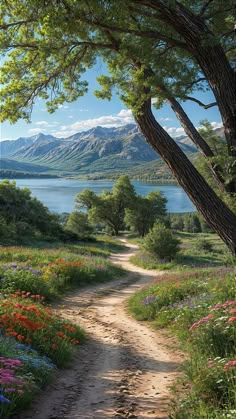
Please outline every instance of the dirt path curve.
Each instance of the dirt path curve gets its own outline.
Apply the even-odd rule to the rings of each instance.
[[[136,267],[128,262],[129,257],[134,254],[138,247],[122,239],[128,248],[127,252],[112,255],[111,259],[113,263],[120,265],[130,272],[126,277],[104,284],[81,289],[68,295],[58,309],[64,316],[84,327],[90,339],[85,345],[81,346],[71,369],[66,369],[62,372],[58,372],[58,377],[37,400],[30,412],[25,413],[18,419],[53,419],[74,418],[85,419],[136,418],[140,419],[157,418],[168,418],[167,412],[170,399],[168,388],[174,380],[178,374],[178,367],[181,361],[181,354],[174,352],[169,349],[172,343],[170,339],[150,329],[143,323],[139,323],[126,313],[125,303],[128,297],[145,284],[161,273],[157,271],[150,271]]]

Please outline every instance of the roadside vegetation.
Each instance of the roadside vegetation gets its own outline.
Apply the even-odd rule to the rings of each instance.
[[[0,329],[0,417],[6,419],[10,417],[29,406],[39,390],[43,388],[52,379],[56,369],[66,366],[71,360],[76,346],[84,342],[85,336],[80,327],[62,318],[49,304],[60,300],[66,291],[97,282],[104,282],[121,275],[123,271],[119,268],[109,263],[108,258],[111,252],[121,251],[124,247],[110,237],[100,234],[95,237],[91,235],[80,235],[67,230],[64,226],[64,218],[51,213],[38,199],[32,198],[29,189],[18,189],[14,182],[4,181],[0,183]]]
[[[181,347],[186,353],[186,360],[184,364],[184,376],[176,386],[176,394],[171,417],[176,419],[199,418],[219,419],[224,418],[234,418],[236,410],[236,355],[235,351],[236,345],[236,278],[232,268],[216,268],[218,269],[193,270],[182,273],[168,273],[159,278],[151,284],[135,294],[129,301],[129,309],[136,319],[143,321],[148,321],[156,328],[167,328],[178,337]]]
[[[4,181],[0,183],[0,291],[1,295],[0,310],[0,349],[1,417],[7,418],[29,405],[39,388],[43,388],[52,377],[55,369],[67,365],[72,356],[74,346],[84,342],[84,333],[79,327],[61,318],[48,304],[58,301],[65,292],[86,285],[109,280],[122,274],[122,270],[109,262],[108,257],[111,252],[121,252],[125,247],[111,237],[124,231],[128,232],[133,241],[140,245],[140,252],[130,259],[134,264],[150,269],[170,270],[164,276],[133,296],[128,305],[137,319],[149,321],[159,328],[165,327],[176,333],[187,356],[183,386],[189,389],[188,399],[178,394],[173,412],[173,418],[202,417],[216,418],[227,417],[236,409],[234,395],[236,378],[235,373],[235,291],[234,257],[229,254],[225,245],[209,228],[205,222],[197,213],[168,215],[166,211],[166,199],[158,192],[153,192],[144,197],[137,195],[127,176],[121,176],[114,185],[111,192],[98,195],[87,189],[76,196],[74,209],[71,214],[54,215],[26,189],[19,189],[14,182]]]

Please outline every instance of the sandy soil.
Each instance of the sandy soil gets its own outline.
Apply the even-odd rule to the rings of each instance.
[[[140,419],[157,418],[168,418],[168,408],[170,401],[170,394],[169,387],[174,381],[179,373],[178,369],[182,360],[182,354],[173,349],[173,340],[165,335],[151,329],[144,323],[138,323],[127,313],[126,301],[132,294],[161,273],[160,271],[140,269],[128,262],[129,257],[137,251],[137,246],[131,244],[122,239],[127,246],[127,252],[110,256],[112,262],[120,265],[130,272],[126,277],[103,284],[79,290],[68,295],[57,309],[63,316],[84,327],[89,337],[88,342],[80,347],[71,367],[62,371],[58,371],[56,379],[38,398],[31,410],[17,417],[17,419],[50,419],[77,418],[81,419],[136,418]]]

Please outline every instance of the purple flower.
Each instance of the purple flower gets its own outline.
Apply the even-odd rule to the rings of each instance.
[[[143,300],[142,304],[144,305],[147,305],[155,301],[156,301],[156,297],[153,295],[147,297]]]

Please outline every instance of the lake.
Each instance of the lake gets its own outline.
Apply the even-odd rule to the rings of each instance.
[[[67,212],[71,212],[74,206],[74,199],[76,194],[87,188],[92,190],[98,194],[106,190],[111,190],[113,182],[109,181],[89,181],[75,180],[58,178],[56,179],[17,179],[16,182],[17,186],[22,187],[28,187],[32,191],[32,195],[36,197],[46,205],[51,211],[59,213]],[[151,191],[161,191],[168,201],[167,206],[168,212],[174,212],[178,213],[187,212],[191,212],[195,210],[193,205],[183,190],[179,186],[173,185],[157,185],[133,181],[132,181],[137,193],[144,196]]]

